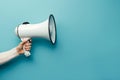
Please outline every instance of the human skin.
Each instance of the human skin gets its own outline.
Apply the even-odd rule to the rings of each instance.
[[[24,41],[20,42],[20,44],[16,47],[10,50],[3,52],[0,53],[0,65],[1,65],[7,62],[20,55],[24,54],[24,49],[26,50],[26,51],[30,51],[31,47],[31,42],[32,44],[31,40],[27,41]],[[23,50],[23,46],[24,48]]]

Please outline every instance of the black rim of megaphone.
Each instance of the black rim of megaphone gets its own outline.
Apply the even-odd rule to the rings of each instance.
[[[48,25],[49,36],[50,40],[53,45],[56,43],[57,32],[56,31],[56,24],[55,19],[52,13],[51,15],[50,13]],[[50,27],[50,20],[52,17],[55,25],[55,42],[53,42],[51,38]]]

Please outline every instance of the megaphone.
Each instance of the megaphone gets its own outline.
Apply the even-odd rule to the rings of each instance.
[[[54,14],[50,14],[48,19],[40,23],[34,24],[30,24],[29,22],[25,22],[21,24],[17,27],[15,28],[15,32],[18,37],[23,41],[23,40],[27,40],[32,38],[35,37],[43,38],[49,41],[54,45],[56,42],[56,36],[57,38],[56,31],[56,24],[55,19],[53,15]],[[24,52],[25,56],[30,56],[30,52],[26,51],[24,51],[25,53]]]

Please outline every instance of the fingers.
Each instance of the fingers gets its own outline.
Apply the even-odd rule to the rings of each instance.
[[[30,39],[28,40],[23,41],[19,44],[18,48],[20,49],[24,49],[23,48],[24,45],[25,50],[29,51],[31,48],[32,40]]]
[[[31,46],[31,43],[25,43],[25,46]]]
[[[27,39],[26,41],[22,41],[20,44],[20,45],[24,45],[27,41],[28,43]]]
[[[32,40],[28,40],[24,45],[25,45],[25,50],[29,51],[31,48],[31,44]]]
[[[23,41],[19,44],[22,45],[22,46],[27,43],[32,43],[32,40],[30,39],[28,40]],[[30,44],[30,45],[31,45],[32,44]]]
[[[26,46],[30,46],[32,43],[29,41],[27,41],[24,45]]]
[[[25,46],[25,50],[29,51],[31,48],[31,46],[27,46],[26,48]]]

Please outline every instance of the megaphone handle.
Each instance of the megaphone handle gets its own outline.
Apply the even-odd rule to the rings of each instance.
[[[30,52],[25,50],[25,46],[23,46],[24,54],[27,58],[28,57],[32,54]]]
[[[24,54],[27,58],[28,57],[32,54],[30,52],[25,50],[25,45],[23,46]],[[30,42],[31,39],[29,38],[21,38],[22,41],[27,40]]]

